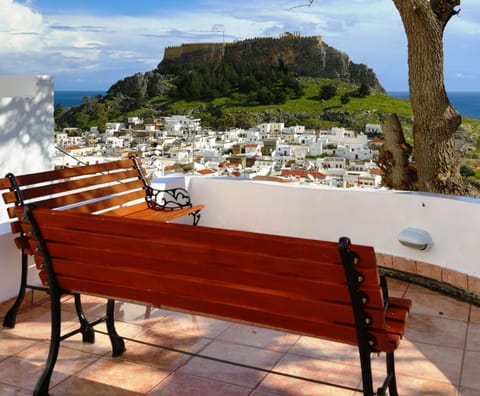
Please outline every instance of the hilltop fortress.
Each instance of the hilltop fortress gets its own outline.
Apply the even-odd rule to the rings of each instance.
[[[173,46],[165,48],[164,57],[157,70],[161,73],[169,73],[175,66],[192,64],[198,65],[222,61],[238,65],[243,63],[260,67],[265,66],[278,66],[285,67],[300,75],[328,78],[336,78],[350,81],[357,84],[364,83],[377,90],[384,91],[373,70],[366,65],[353,63],[346,54],[327,45],[320,36],[302,36],[298,33],[286,33],[277,38],[270,37],[249,39],[228,43],[186,43],[179,46]]]
[[[170,46],[165,48],[163,60],[175,60],[175,59],[185,55],[203,51],[217,53],[222,56],[225,48],[232,46],[236,46],[239,42],[230,43],[224,43],[220,42],[212,43],[184,43],[179,46]],[[280,40],[284,43],[291,43],[292,40],[298,40],[313,39],[320,45],[322,44],[322,40],[321,36],[302,37],[298,32],[294,33],[286,32],[279,37],[281,38],[257,38],[242,40],[243,43],[250,41],[267,41],[271,42]]]

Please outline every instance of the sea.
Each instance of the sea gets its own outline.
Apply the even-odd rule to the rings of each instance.
[[[480,92],[449,92],[448,95],[449,99],[452,104],[460,113],[464,117],[476,119],[480,120]],[[58,90],[60,91],[55,91],[54,100],[55,105],[60,104],[64,107],[69,107],[78,105],[82,103],[84,97],[89,96],[105,95],[107,91],[76,91]],[[408,99],[409,95],[408,91],[393,91],[387,93],[391,96],[404,99]]]
[[[448,92],[447,94],[450,102],[455,108],[463,117],[475,119],[480,120],[480,92]],[[389,96],[405,99],[409,99],[409,93],[402,91],[388,92]]]
[[[92,90],[86,91],[64,90],[55,90],[54,95],[54,106],[60,104],[64,107],[70,107],[74,106],[79,105],[83,102],[84,97],[94,97],[98,95],[106,95],[106,91],[100,91]]]

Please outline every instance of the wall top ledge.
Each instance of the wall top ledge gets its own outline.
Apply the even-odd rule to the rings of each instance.
[[[28,98],[32,98],[36,95],[38,88],[38,80],[49,79],[52,77],[46,76],[41,76],[30,75],[26,76],[0,76],[0,97],[9,98],[17,97]]]

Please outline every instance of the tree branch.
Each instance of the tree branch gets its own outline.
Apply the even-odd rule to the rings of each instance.
[[[295,6],[291,7],[292,8],[287,8],[287,10],[291,10],[296,8],[305,7],[309,7],[313,4],[314,0],[308,0],[308,3]]]
[[[459,6],[462,0],[430,0],[430,5],[432,10],[436,15],[438,19],[443,25],[444,28],[452,16],[456,15],[461,11],[454,8]]]

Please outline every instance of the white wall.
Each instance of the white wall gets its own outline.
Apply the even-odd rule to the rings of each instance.
[[[480,267],[478,263],[478,250],[480,246],[480,200],[414,193],[374,190],[326,189],[308,185],[297,185],[218,178],[195,177],[188,182],[194,204],[205,204],[200,222],[200,226],[210,226],[288,235],[335,241],[342,236],[349,236],[354,244],[373,245],[377,252],[423,261],[462,272],[480,278]],[[398,232],[407,227],[421,228],[429,232],[433,240],[433,247],[427,252],[405,247],[398,242]]]
[[[54,163],[54,120],[53,115],[54,105],[53,99],[54,95],[53,78],[46,76],[0,76],[0,178],[11,172],[18,174],[36,172],[53,169]],[[17,293],[20,276],[20,260],[19,251],[14,246],[7,219],[6,211],[2,200],[0,200],[0,251],[2,255],[1,266],[2,275],[0,279],[0,302],[13,296]],[[37,279],[31,279],[38,283]]]

